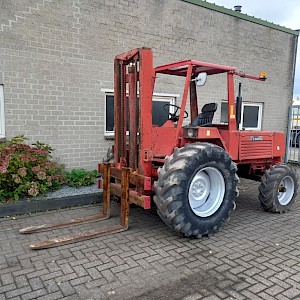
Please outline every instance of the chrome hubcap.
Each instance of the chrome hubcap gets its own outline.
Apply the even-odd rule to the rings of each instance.
[[[278,200],[281,205],[286,205],[291,201],[294,194],[294,183],[293,179],[289,176],[285,176],[281,181],[278,188]]]
[[[222,203],[225,193],[225,182],[222,173],[217,169],[213,167],[207,167],[198,171],[195,175],[190,185],[188,197],[189,197],[189,204],[193,212],[197,215],[201,217],[207,217],[212,215],[218,210]]]

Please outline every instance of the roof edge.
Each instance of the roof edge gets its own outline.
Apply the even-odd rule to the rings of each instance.
[[[199,6],[215,11],[232,16],[248,21],[254,23],[267,27],[287,33],[294,35],[299,36],[299,31],[297,30],[293,30],[280,25],[275,24],[267,21],[238,12],[235,11],[218,5],[201,0],[180,0],[184,2],[185,2]]]

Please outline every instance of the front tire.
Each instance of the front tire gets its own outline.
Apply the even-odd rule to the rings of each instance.
[[[229,220],[229,215],[234,206],[234,202],[238,193],[237,188],[238,178],[236,174],[237,169],[229,154],[222,148],[213,144],[205,143],[195,143],[193,144],[187,144],[182,148],[177,148],[170,157],[166,157],[164,166],[158,170],[158,180],[154,184],[156,195],[154,198],[160,218],[173,230],[186,236],[200,238],[204,235],[210,235],[221,227],[224,221]]]
[[[296,172],[291,166],[284,164],[280,164],[270,167],[269,171],[267,169],[261,179],[261,183],[259,187],[259,197],[261,205],[266,211],[277,213],[283,213],[289,211],[294,203],[297,195],[298,183],[298,177]]]

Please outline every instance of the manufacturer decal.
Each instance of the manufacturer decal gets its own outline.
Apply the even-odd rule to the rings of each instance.
[[[250,140],[253,141],[262,141],[263,140],[263,136],[250,136]]]

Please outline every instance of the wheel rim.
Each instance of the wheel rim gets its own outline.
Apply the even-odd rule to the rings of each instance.
[[[293,179],[289,176],[285,176],[281,181],[278,188],[278,200],[281,205],[286,205],[291,201],[294,194],[294,183]]]
[[[190,185],[188,197],[189,197],[189,204],[193,212],[197,215],[201,217],[207,217],[213,215],[219,208],[222,204],[225,192],[225,182],[222,173],[217,169],[213,167],[207,167],[198,171],[195,175]]]

